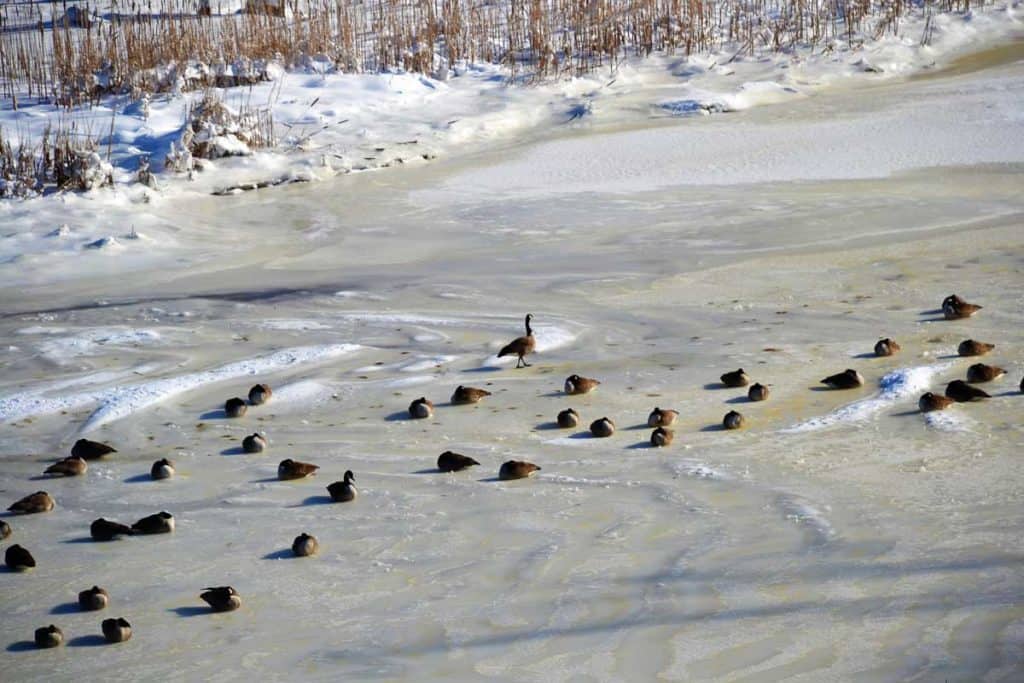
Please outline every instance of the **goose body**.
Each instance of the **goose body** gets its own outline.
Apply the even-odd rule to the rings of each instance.
[[[89,440],[84,438],[79,440],[73,445],[70,456],[79,457],[85,460],[93,460],[101,458],[111,453],[117,453],[116,449],[106,444]]]
[[[174,476],[175,472],[175,469],[172,462],[165,458],[163,458],[153,463],[151,470],[151,479],[158,480],[168,479]]]
[[[728,430],[733,430],[742,428],[745,423],[745,419],[743,415],[736,411],[730,411],[723,417],[723,427]]]
[[[92,522],[90,529],[90,533],[93,539],[99,541],[109,541],[114,539],[120,535],[133,535],[132,528],[120,523],[107,520],[102,517]]]
[[[945,392],[946,396],[958,402],[967,402],[984,399],[992,397],[984,391],[973,386],[961,380],[954,380],[947,385]]]
[[[253,434],[245,437],[242,442],[242,448],[244,452],[250,454],[263,452],[268,446],[267,439],[258,433]]]
[[[877,342],[874,347],[874,352],[876,356],[881,357],[891,356],[894,355],[901,350],[901,346],[896,342],[889,338],[884,338]]]
[[[820,382],[835,389],[849,389],[859,387],[864,384],[863,376],[855,370],[851,369],[847,369],[841,373],[838,373],[825,378]]]
[[[48,512],[54,509],[55,505],[54,499],[45,491],[39,491],[23,498],[17,501],[8,507],[8,511],[21,514],[34,514]]]
[[[577,374],[572,374],[564,381],[564,390],[566,394],[573,395],[578,395],[587,394],[593,390],[602,383],[595,379],[583,377]]]
[[[211,608],[215,612],[223,612],[237,610],[241,605],[241,600],[240,596],[234,588],[230,586],[224,586],[220,587],[210,587],[203,589],[204,591],[200,596]]]
[[[104,637],[108,643],[117,643],[129,640],[132,636],[132,631],[131,624],[122,617],[105,619],[101,624],[101,627]]]
[[[1001,368],[980,363],[969,366],[967,373],[967,382],[972,383],[982,383],[992,381],[1001,378],[1006,374],[1005,370]]]
[[[355,499],[358,493],[356,488],[353,483],[354,479],[354,475],[350,470],[345,472],[343,480],[335,482],[329,485],[327,489],[333,502],[349,502]]]
[[[78,601],[80,608],[84,611],[96,611],[104,609],[109,604],[109,595],[106,590],[97,586],[94,586],[87,590],[79,592],[78,597]]]
[[[8,547],[5,552],[5,565],[10,569],[14,571],[24,571],[36,567],[36,562],[34,558],[28,550],[18,544],[15,544]]]
[[[280,462],[278,468],[278,478],[281,480],[291,480],[304,478],[315,473],[320,467],[314,464],[285,459]]]
[[[524,461],[510,460],[502,464],[499,470],[499,480],[512,480],[526,478],[531,476],[542,468],[532,463]]]
[[[748,399],[755,402],[767,400],[770,393],[768,386],[759,383],[755,383],[748,389]]]
[[[563,429],[574,428],[579,425],[579,415],[576,410],[569,408],[559,412],[556,419],[558,426]]]
[[[536,344],[532,329],[530,323],[532,319],[532,314],[526,314],[525,323],[526,335],[517,338],[502,348],[498,354],[498,358],[515,354],[518,358],[516,368],[525,367],[529,367],[529,364],[525,362],[524,357],[534,352]]]
[[[426,419],[432,417],[434,413],[434,405],[431,401],[424,397],[420,397],[410,403],[408,410],[411,418],[416,419]]]
[[[302,533],[294,539],[292,546],[293,553],[298,557],[304,557],[311,556],[317,553],[319,549],[319,542],[315,537],[306,533]]]
[[[677,410],[665,409],[655,407],[649,415],[647,423],[649,427],[666,427],[674,424],[679,414]]]
[[[750,378],[741,367],[735,371],[725,373],[720,376],[720,380],[726,387],[737,388],[746,386],[750,384]]]
[[[80,457],[74,456],[70,456],[59,461],[50,466],[45,470],[44,474],[51,474],[65,476],[79,476],[84,474],[87,470],[88,466],[86,460]]]
[[[650,439],[651,445],[655,447],[662,447],[670,445],[674,439],[674,432],[663,427],[659,426],[652,433]]]
[[[34,641],[37,647],[46,649],[60,646],[64,640],[63,632],[56,626],[51,624],[49,626],[36,629],[34,633]]]
[[[172,515],[162,510],[161,512],[145,517],[139,520],[132,525],[132,531],[137,534],[155,534],[170,533],[174,531],[175,525],[175,521]]]
[[[967,318],[972,316],[983,308],[983,306],[969,303],[958,296],[954,294],[945,298],[942,305],[944,317],[948,320],[960,319]]]
[[[243,416],[247,411],[247,404],[242,398],[234,397],[229,399],[225,402],[224,409],[226,416],[230,418],[237,418]]]
[[[977,341],[973,339],[967,339],[959,344],[958,349],[958,354],[964,357],[981,356],[990,352],[995,348],[994,344]]]
[[[251,405],[263,405],[269,401],[273,393],[270,386],[266,384],[260,383],[251,387],[248,393],[248,400]]]
[[[590,428],[591,433],[596,437],[601,438],[611,437],[615,432],[615,424],[609,417],[603,417],[591,423]]]
[[[472,466],[477,466],[481,463],[470,457],[450,451],[446,451],[438,457],[437,464],[437,468],[443,472],[454,472],[462,470]]]
[[[481,389],[460,385],[455,390],[451,398],[451,403],[458,405],[473,404],[478,402],[484,398],[491,395],[491,392]]]
[[[919,408],[921,412],[930,412],[944,410],[952,404],[954,400],[945,396],[935,394],[931,392],[927,392],[919,398]]]

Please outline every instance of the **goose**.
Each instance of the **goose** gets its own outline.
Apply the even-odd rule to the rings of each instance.
[[[85,460],[93,460],[101,458],[111,453],[117,453],[116,449],[106,444],[82,438],[76,441],[72,448],[71,453],[71,457],[79,457]]]
[[[122,617],[105,619],[101,624],[101,628],[105,638],[108,643],[117,643],[129,640],[132,636],[132,631],[131,624]]]
[[[306,533],[302,533],[294,539],[292,546],[292,550],[295,556],[300,557],[305,557],[313,555],[317,553],[319,549],[319,543],[317,538]]]
[[[243,416],[247,411],[247,404],[242,398],[234,397],[225,401],[224,409],[226,416],[230,418],[235,418]]]
[[[942,308],[944,315],[947,320],[961,319],[970,317],[982,309],[983,306],[969,303],[958,296],[954,294],[947,297],[943,300]]]
[[[472,466],[477,466],[481,463],[470,457],[450,451],[445,451],[438,457],[437,464],[437,468],[443,472],[454,472],[462,470]]]
[[[919,408],[921,412],[928,412],[944,410],[955,402],[954,400],[945,396],[935,394],[931,392],[925,392],[919,399]]]
[[[215,612],[224,612],[236,610],[241,606],[241,600],[240,596],[234,588],[230,586],[224,586],[220,587],[208,587],[203,589],[204,591],[200,596],[211,608]]]
[[[876,343],[874,347],[874,352],[876,356],[881,357],[890,356],[894,355],[901,350],[901,346],[895,341],[889,338],[883,338]]]
[[[140,534],[160,534],[173,532],[175,527],[175,521],[172,515],[165,511],[164,511],[145,517],[135,522],[132,526],[132,532]]]
[[[557,416],[557,424],[561,429],[574,428],[579,424],[579,415],[576,410],[569,408],[559,412]]]
[[[663,427],[659,426],[652,433],[650,439],[651,445],[655,447],[662,447],[670,445],[674,439],[674,432]]]
[[[357,497],[357,490],[353,483],[354,479],[354,475],[350,469],[344,473],[343,481],[338,481],[330,484],[327,489],[333,502],[349,502],[353,500]]]
[[[847,369],[841,373],[838,373],[825,378],[820,382],[835,389],[849,389],[859,387],[864,384],[864,378],[860,373],[852,369]]]
[[[961,380],[954,380],[947,385],[945,392],[946,396],[958,402],[967,402],[984,399],[992,397],[984,391],[973,386]]]
[[[737,388],[746,386],[751,382],[749,377],[741,367],[735,371],[725,373],[720,376],[720,380],[726,387]]]
[[[670,409],[662,409],[656,406],[649,415],[647,423],[649,427],[660,427],[673,425],[677,418],[680,412]]]
[[[0,539],[5,539],[11,536],[12,532],[12,529],[9,524],[5,520],[0,520]]]
[[[250,404],[255,406],[264,404],[269,401],[273,393],[269,385],[261,383],[251,387],[248,393],[248,399]]]
[[[499,480],[513,480],[517,479],[528,478],[541,469],[540,467],[530,462],[513,460],[509,460],[502,464],[499,470]]]
[[[723,417],[723,427],[728,430],[733,430],[742,428],[745,423],[745,419],[743,415],[736,411],[730,411]]]
[[[573,395],[579,395],[586,394],[594,390],[601,382],[595,379],[582,377],[576,373],[568,377],[564,383],[564,390],[566,394]]]
[[[84,611],[96,611],[104,609],[109,604],[109,595],[106,590],[97,586],[93,586],[92,588],[79,592],[78,597],[78,601],[80,608]]]
[[[79,476],[84,474],[88,467],[86,459],[76,456],[70,456],[59,461],[48,467],[43,474],[53,474],[65,476]]]
[[[980,383],[992,381],[1001,378],[1007,373],[1002,368],[979,363],[969,366],[967,373],[967,383]]]
[[[5,552],[5,563],[8,568],[14,571],[24,571],[36,567],[36,561],[30,552],[19,544],[15,544],[8,547]]]
[[[120,535],[131,535],[134,533],[131,528],[126,525],[104,519],[100,518],[91,522],[90,533],[93,539],[99,541],[109,541],[114,539]]]
[[[416,419],[426,419],[432,417],[434,413],[434,405],[431,401],[424,397],[420,397],[410,403],[408,410],[411,418]]]
[[[253,433],[253,434],[245,437],[242,442],[242,448],[245,453],[259,453],[264,451],[268,445],[267,439],[258,433]]]
[[[990,352],[995,348],[994,344],[977,341],[973,339],[967,339],[959,344],[958,349],[958,354],[963,357],[980,356],[984,355]]]
[[[315,473],[320,467],[314,464],[285,459],[280,462],[278,468],[278,478],[281,480],[291,480],[304,478]]]
[[[756,382],[755,384],[751,385],[748,391],[748,399],[755,402],[767,400],[770,393],[768,386]]]
[[[491,395],[491,392],[481,389],[460,385],[455,390],[451,398],[451,403],[458,405],[473,404],[478,402],[484,398]]]
[[[165,457],[153,463],[151,470],[151,479],[158,480],[168,479],[174,476],[175,470],[173,463]]]
[[[37,647],[42,648],[53,648],[61,645],[64,640],[63,632],[56,626],[52,624],[48,626],[36,629],[34,635],[34,640]]]
[[[594,437],[603,438],[612,436],[615,432],[615,424],[609,417],[603,417],[591,423],[590,430]]]
[[[525,323],[526,335],[517,338],[502,348],[498,354],[498,358],[510,355],[516,355],[518,358],[516,368],[525,367],[529,367],[529,364],[525,362],[524,357],[534,352],[536,344],[532,329],[530,323],[532,319],[532,314],[527,314],[525,318]]]
[[[48,512],[54,509],[55,505],[54,499],[46,491],[39,491],[23,498],[17,501],[8,507],[8,511],[21,514],[32,514]]]

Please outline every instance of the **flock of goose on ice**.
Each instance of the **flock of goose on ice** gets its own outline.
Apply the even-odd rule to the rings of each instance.
[[[1006,372],[998,367],[979,363],[969,366],[965,380],[952,380],[942,396],[928,391],[918,399],[921,412],[944,410],[955,402],[968,402],[990,398],[989,394],[974,385],[1000,379]],[[92,521],[89,534],[96,541],[112,541],[123,535],[169,534],[175,530],[174,516],[164,510],[140,519],[129,525],[101,518]],[[118,451],[107,444],[81,439],[73,445],[70,455],[47,468],[45,474],[59,476],[81,476],[87,471],[89,461],[104,458]],[[648,418],[651,446],[662,447],[672,444],[678,411],[655,407]],[[241,605],[241,597],[232,586],[207,587],[199,596],[214,612],[236,611]],[[272,398],[272,388],[262,383],[251,387],[247,401],[237,397],[227,400],[223,409],[229,418],[243,417],[250,406],[260,406]],[[526,334],[505,345],[497,356],[517,356],[517,368],[529,366],[524,359],[535,351],[535,340],[531,326],[532,315],[525,316]],[[41,490],[10,504],[8,511],[17,515],[52,512],[56,503],[50,494]],[[750,401],[764,401],[770,397],[769,387],[752,381],[743,368],[721,375],[721,383],[728,387],[747,387]],[[12,571],[23,572],[36,566],[36,561],[28,549],[16,543],[5,550],[5,565]],[[955,294],[945,298],[941,307],[946,320],[969,318],[983,307],[966,302]],[[115,643],[131,639],[132,627],[124,617],[104,619],[100,626],[106,642]],[[357,496],[354,473],[346,470],[342,479],[327,486],[332,502],[352,502]],[[502,480],[526,479],[542,468],[528,461],[510,460],[501,465],[497,476]],[[111,602],[107,590],[94,586],[78,594],[81,611],[101,611]],[[285,458],[278,466],[279,480],[299,479],[312,475],[320,466]],[[439,472],[456,472],[481,463],[467,456],[446,450],[436,461]],[[857,388],[865,384],[862,375],[852,368],[820,380],[826,385],[837,390]],[[34,641],[39,648],[57,647],[64,642],[64,633],[53,624],[35,630]],[[490,391],[459,385],[450,399],[453,405],[476,404],[490,395]],[[564,381],[566,395],[584,395],[598,388],[600,381],[573,374]],[[292,549],[296,556],[316,555],[320,545],[314,536],[304,533],[295,538]],[[994,344],[968,339],[959,344],[958,355],[968,357],[985,355],[995,348]],[[409,419],[427,419],[434,415],[434,404],[423,396],[408,405]],[[604,416],[589,424],[593,437],[611,437],[616,431],[614,420]],[[164,457],[153,464],[150,474],[154,480],[174,477],[174,464]],[[241,444],[245,453],[260,453],[269,447],[265,438],[257,433],[246,437]],[[581,418],[575,409],[567,408],[557,415],[557,426],[567,430],[578,426]],[[896,341],[886,338],[877,342],[873,352],[878,356],[892,356],[902,349]],[[732,410],[723,417],[722,426],[726,429],[740,429],[745,425],[744,415]],[[9,522],[0,519],[0,537],[7,539],[13,532]],[[1019,389],[1024,393],[1024,378]]]

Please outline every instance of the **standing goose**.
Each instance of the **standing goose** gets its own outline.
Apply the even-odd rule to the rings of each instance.
[[[995,348],[994,344],[982,342],[971,339],[967,339],[959,344],[958,349],[958,354],[964,357],[981,356],[990,352]]]
[[[874,352],[876,356],[881,357],[891,356],[894,355],[901,350],[901,346],[896,342],[889,338],[883,338],[876,343],[874,347]]]
[[[349,502],[353,500],[357,497],[357,490],[353,483],[354,479],[354,475],[350,469],[344,473],[343,481],[338,481],[329,485],[327,489],[333,502]]]
[[[730,411],[723,417],[723,425],[724,429],[731,430],[739,429],[743,427],[745,423],[745,419],[743,415],[736,411]]]
[[[659,426],[652,432],[650,439],[651,445],[655,447],[662,447],[670,445],[673,441],[674,437],[674,432],[663,427]]]
[[[568,377],[564,383],[564,390],[566,394],[573,395],[579,395],[586,394],[594,390],[601,382],[595,379],[582,377],[576,373]]]
[[[83,475],[86,471],[88,466],[86,460],[77,456],[71,456],[61,460],[50,466],[44,472],[44,474],[55,474],[65,476],[78,476]]]
[[[484,398],[491,395],[491,392],[481,389],[459,385],[454,392],[451,398],[451,403],[457,405],[475,404]]]
[[[120,535],[131,535],[134,533],[131,528],[123,524],[107,520],[103,518],[99,518],[91,523],[90,530],[91,537],[95,540],[100,541],[108,541],[113,540]]]
[[[94,586],[87,590],[79,592],[78,597],[79,608],[85,611],[96,611],[104,609],[109,604],[109,595],[107,591],[97,586]]]
[[[446,451],[438,457],[437,464],[437,468],[443,472],[454,472],[462,470],[472,466],[477,466],[481,463],[470,457],[450,451]]]
[[[559,427],[563,429],[574,428],[579,425],[579,415],[576,410],[569,408],[559,412],[557,416],[557,423]]]
[[[524,357],[534,352],[535,348],[535,340],[530,323],[532,319],[532,314],[527,314],[525,318],[525,323],[526,335],[517,338],[502,348],[498,354],[498,358],[510,355],[517,355],[518,358],[516,368],[525,367],[529,367],[529,364],[525,362]]]
[[[770,392],[768,386],[756,382],[755,384],[751,385],[748,391],[748,399],[751,401],[766,401]]]
[[[73,446],[71,452],[71,456],[75,457],[79,457],[85,460],[93,460],[101,458],[111,453],[117,453],[116,449],[108,445],[82,438],[78,440]]]
[[[1006,374],[1005,370],[1001,368],[980,363],[969,366],[967,373],[967,382],[972,383],[980,383],[992,381],[1000,378]]]
[[[420,397],[410,403],[408,410],[411,418],[416,419],[426,419],[432,417],[434,413],[434,405],[431,401],[424,397]]]
[[[677,419],[679,412],[671,409],[662,409],[656,406],[649,415],[647,423],[648,427],[666,427],[672,425]]]
[[[101,628],[105,638],[108,643],[117,643],[129,640],[132,636],[132,630],[131,625],[124,617],[104,619],[101,624]]]
[[[850,389],[862,386],[864,384],[864,380],[861,374],[855,370],[847,368],[844,372],[829,376],[820,382],[835,389]]]
[[[15,544],[8,547],[5,552],[5,563],[8,568],[14,571],[24,571],[36,567],[36,562],[34,558],[28,550],[18,544]]]
[[[53,510],[55,503],[54,499],[45,491],[38,491],[19,500],[9,506],[8,511],[23,514],[33,514],[47,512]]]
[[[295,556],[300,557],[306,557],[311,556],[317,553],[319,549],[319,543],[316,537],[306,533],[302,533],[294,539],[292,546],[292,550]]]
[[[979,305],[969,303],[958,296],[954,294],[947,297],[943,300],[942,308],[944,315],[947,320],[961,319],[970,317],[982,309],[983,307]]]
[[[278,473],[279,480],[291,480],[304,478],[315,473],[319,469],[319,465],[286,459],[279,462]]]
[[[726,387],[735,388],[743,387],[750,384],[750,379],[743,369],[740,368],[734,371],[725,373],[720,376],[720,380]]]
[[[947,385],[945,392],[946,396],[958,402],[967,402],[984,399],[992,397],[984,391],[973,386],[961,380],[954,380]]]
[[[146,517],[139,520],[132,525],[133,532],[139,534],[155,534],[170,533],[174,531],[175,525],[175,521],[172,515],[164,510],[160,512]]]
[[[242,444],[243,451],[246,453],[258,453],[262,452],[267,448],[268,444],[267,439],[258,433],[255,433],[244,438]]]
[[[499,471],[499,480],[513,480],[517,479],[528,478],[541,469],[540,467],[532,463],[524,461],[510,460],[502,464]]]
[[[64,640],[63,632],[56,626],[52,624],[48,626],[36,629],[34,633],[34,641],[37,647],[42,648],[52,648],[60,646]]]
[[[255,406],[264,404],[269,401],[273,393],[269,385],[261,383],[253,386],[248,393],[249,403]]]
[[[590,430],[594,437],[603,438],[612,436],[615,432],[615,424],[609,417],[603,417],[591,423]]]
[[[226,416],[230,418],[235,418],[242,417],[247,411],[247,404],[242,398],[234,397],[225,401],[224,409]]]
[[[945,396],[935,394],[931,392],[927,392],[919,398],[919,408],[921,412],[930,412],[944,410],[952,404],[954,400]]]
[[[204,592],[200,596],[211,608],[215,612],[223,612],[237,610],[241,605],[241,600],[240,596],[234,588],[230,586],[224,586],[220,587],[213,587],[203,588]]]
[[[153,463],[151,470],[151,478],[154,480],[159,480],[168,479],[174,476],[175,470],[173,463],[165,457]]]

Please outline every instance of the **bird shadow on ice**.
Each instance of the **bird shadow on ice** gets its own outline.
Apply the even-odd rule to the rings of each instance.
[[[182,617],[192,617],[211,613],[211,611],[208,607],[190,606],[179,607],[171,608],[167,611],[173,612]]]
[[[220,455],[227,456],[244,454],[245,452],[243,448],[239,446],[235,446],[224,449],[220,451]]]
[[[268,560],[293,559],[297,557],[291,549],[287,548],[288,549],[281,549],[264,555],[261,559]]]
[[[50,614],[57,615],[61,615],[78,613],[83,611],[77,602],[67,602],[56,606],[51,609]]]
[[[278,477],[268,477],[260,479],[255,480],[251,480],[250,483],[272,483],[282,481]]]
[[[153,481],[151,474],[138,474],[127,478],[122,481],[125,483],[141,483],[146,482]]]
[[[107,642],[104,637],[96,634],[90,634],[88,635],[84,635],[73,638],[65,643],[69,647],[95,647],[107,645]]]
[[[940,308],[938,309],[932,309],[920,311],[918,315],[936,315],[943,314],[943,310]]]
[[[542,394],[538,394],[538,397],[543,397],[554,398],[565,397],[569,395],[561,391],[551,391]]]
[[[34,642],[25,640],[14,642],[7,646],[6,651],[14,653],[20,652],[24,652],[38,649]]]
[[[710,424],[712,425],[707,425],[701,428],[699,431],[704,432],[715,432],[726,431],[724,426],[720,424]]]
[[[393,422],[396,421],[411,421],[415,418],[412,418],[407,410],[398,411],[385,416],[385,421]]]
[[[557,430],[561,429],[557,422],[547,422],[539,424],[535,427],[535,430],[549,431],[550,430]]]
[[[487,373],[498,372],[504,369],[504,368],[492,366],[482,366],[475,368],[470,368],[462,370],[461,372],[466,373]]]
[[[814,392],[827,392],[842,391],[826,386],[811,386],[807,389]]]
[[[865,352],[852,355],[851,354],[851,358],[858,359],[862,359],[877,358],[876,354],[872,352]]]
[[[753,402],[749,397],[745,396],[737,396],[726,400],[725,403],[730,404],[737,404],[748,403]]]
[[[491,476],[493,477],[488,477],[477,480],[478,482],[489,483],[498,482],[503,481],[497,476]]]
[[[992,394],[992,398],[1001,397],[1007,397],[1018,396],[1022,395],[1022,392],[1015,390],[1009,390],[996,394]]]
[[[435,468],[430,468],[426,469],[417,470],[410,473],[412,474],[437,474],[442,473],[442,470]]]
[[[83,536],[62,541],[63,543],[72,544],[89,544],[98,542],[102,541],[97,541],[90,536]]]
[[[199,416],[199,419],[205,420],[228,419],[225,410],[221,408],[205,412]]]
[[[906,417],[918,415],[922,413],[918,410],[908,410],[890,414],[891,417]]]
[[[652,444],[648,441],[640,441],[642,442],[637,442],[626,447],[628,449],[646,449],[653,448]]]
[[[639,423],[634,425],[623,428],[626,430],[635,431],[640,431],[648,429],[654,429],[645,423]]]
[[[324,495],[318,495],[305,498],[302,502],[297,505],[289,506],[292,507],[302,507],[316,505],[324,505],[333,503],[332,499],[328,496]]]
[[[721,390],[730,388],[725,384],[721,382],[713,382],[711,383],[707,383],[703,385],[703,388],[707,390]]]

